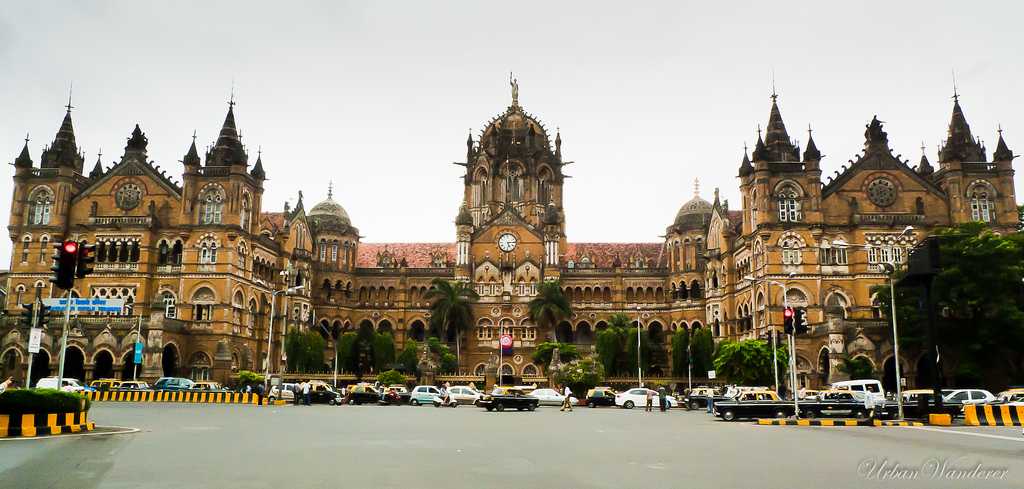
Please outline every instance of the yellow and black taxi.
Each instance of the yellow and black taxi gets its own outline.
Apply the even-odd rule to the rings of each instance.
[[[228,392],[229,390],[221,385],[220,383],[212,381],[196,381],[192,387],[192,390],[200,391],[213,392]]]
[[[683,406],[690,410],[694,410],[707,408],[708,402],[709,400],[721,395],[721,391],[715,387],[700,386],[692,389],[683,399]]]
[[[615,401],[616,391],[609,387],[595,387],[587,391],[585,399],[586,405],[591,408],[602,406],[615,406]]]
[[[116,379],[100,379],[94,380],[88,385],[97,391],[106,391],[111,390],[118,389],[121,383],[122,382]]]
[[[129,380],[127,381],[120,381],[120,382],[117,388],[121,390],[147,390],[151,388],[148,383],[143,381]]]
[[[771,417],[784,418],[792,415],[795,409],[792,402],[782,401],[776,392],[769,390],[749,390],[738,393],[732,400],[714,401],[712,406],[713,414],[728,422],[744,418],[762,418]]]
[[[525,410],[534,411],[540,403],[538,398],[527,394],[522,389],[506,387],[495,387],[490,393],[486,395],[478,402],[478,406],[484,408],[488,411],[496,411],[500,412],[506,409],[515,409],[521,411]]]
[[[364,384],[355,385],[349,386],[345,400],[349,405],[372,404],[377,404],[381,397],[381,394],[372,385]]]

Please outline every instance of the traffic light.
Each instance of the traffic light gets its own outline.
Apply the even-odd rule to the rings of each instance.
[[[784,332],[787,334],[793,334],[794,330],[794,309],[790,307],[786,307],[784,310]]]
[[[806,310],[802,308],[795,309],[795,312],[793,321],[794,323],[794,328],[795,334],[807,334],[809,331],[809,324],[807,319]]]
[[[70,290],[73,286],[74,282],[78,256],[79,244],[73,241],[54,242],[55,252],[54,257],[54,263],[51,269],[54,272],[49,281],[53,283],[58,287],[65,290]]]
[[[35,326],[33,323],[33,312],[34,314],[35,303],[29,303],[27,304],[22,304],[22,308],[24,309],[23,314],[24,323],[30,327],[30,328]]]
[[[47,306],[44,304],[40,304],[38,312],[38,317],[36,327],[43,328],[47,327],[48,319],[48,315],[52,307]]]
[[[84,241],[79,243],[77,265],[75,275],[78,278],[83,278],[94,271],[93,266],[96,260],[95,252],[96,248],[96,244],[88,244]]]

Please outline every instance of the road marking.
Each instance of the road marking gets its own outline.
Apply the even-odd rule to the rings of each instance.
[[[969,436],[973,436],[1004,440],[1016,442],[1024,442],[1024,437],[1018,438],[999,435],[953,430],[925,427],[906,427],[911,429],[931,431],[935,432],[957,434]]]
[[[106,431],[100,432],[94,431],[90,432],[70,433],[61,434],[29,437],[10,437],[0,438],[0,442],[11,441],[27,441],[45,439],[56,439],[89,436],[103,436],[127,434],[139,433],[141,430],[137,428],[110,426],[104,426],[103,429],[115,429],[121,431]]]

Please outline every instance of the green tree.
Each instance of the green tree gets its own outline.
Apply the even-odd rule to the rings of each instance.
[[[458,365],[458,360],[456,355],[452,354],[450,348],[442,342],[436,337],[430,337],[428,340],[428,346],[431,352],[438,356],[439,364],[439,373],[452,373],[457,371]]]
[[[303,373],[323,370],[324,360],[324,350],[326,346],[326,340],[315,331],[309,330],[303,332],[293,327],[285,336],[285,350],[287,357],[287,364],[290,371]]]
[[[346,332],[338,339],[338,351],[337,364],[341,370],[349,372],[356,372],[358,367],[357,362],[357,334],[354,332]]]
[[[707,371],[714,369],[713,359],[714,357],[715,346],[710,327],[704,327],[692,330],[690,339],[691,345],[691,355],[693,363],[693,371],[698,372],[700,376],[706,375]]]
[[[572,344],[551,342],[543,342],[536,346],[532,357],[535,363],[542,366],[546,370],[552,359],[554,349],[558,347],[560,359],[564,362],[567,363],[579,358],[579,353],[576,346]]]
[[[940,244],[941,270],[934,279],[932,291],[936,314],[936,336],[943,372],[951,374],[955,383],[976,381],[990,388],[1000,388],[1008,384],[1024,383],[1024,350],[1019,347],[1024,341],[1024,233],[997,235],[982,223],[967,223],[954,228],[936,231]],[[897,311],[901,348],[926,350],[927,314],[917,306],[923,301],[923,288],[897,286]],[[882,312],[888,319],[891,314],[891,298],[888,286],[875,288]]]
[[[626,343],[626,335],[630,320],[628,316],[622,313],[616,313],[609,318],[607,327],[603,330],[598,331],[596,338],[596,347],[598,358],[606,374],[613,375],[620,373],[620,365],[623,361],[623,354]]]
[[[473,322],[472,304],[479,300],[479,296],[467,282],[457,281],[451,281],[435,278],[430,289],[425,296],[427,300],[431,302],[431,321],[436,329],[450,335],[454,334],[456,345],[456,361],[460,356],[460,338],[463,332],[471,326]]]
[[[638,341],[640,346],[639,351],[640,359],[639,363],[641,371],[645,373],[649,370],[651,353],[651,344],[648,332],[644,330],[640,330],[639,339],[638,338],[638,327],[630,327],[626,334],[626,342],[624,354],[627,365],[626,372],[634,373],[638,365]]]
[[[386,386],[405,384],[406,380],[405,376],[399,371],[393,369],[382,372],[377,375],[377,381]]]
[[[774,379],[771,345],[766,341],[752,339],[740,341],[724,341],[720,343],[713,363],[716,374],[740,385],[759,385],[766,386],[773,385]],[[777,349],[778,360],[780,365],[780,377],[784,372],[782,366],[788,363],[788,354],[784,346]]]
[[[567,384],[573,392],[575,397],[582,398],[588,390],[600,384],[604,379],[604,371],[601,363],[590,357],[563,364],[562,368],[555,374],[555,381],[560,384]]]
[[[564,319],[572,315],[571,304],[563,294],[559,280],[541,282],[535,298],[531,300],[528,306],[530,318],[540,327],[554,331],[554,342],[559,343],[556,326]]]
[[[672,372],[674,376],[679,377],[687,375],[688,371],[689,360],[690,332],[685,328],[679,328],[673,335],[671,339],[672,351]]]
[[[395,362],[395,347],[392,335],[387,332],[375,334],[373,342],[374,360],[375,368],[378,372],[382,372],[393,367]]]
[[[417,372],[418,362],[418,347],[415,341],[411,340],[407,340],[402,352],[397,357],[396,362],[402,372],[413,375]]]
[[[241,370],[238,374],[238,381],[239,385],[243,387],[247,385],[255,386],[263,384],[265,379],[263,375],[247,370]]]
[[[875,378],[873,366],[869,360],[863,357],[859,357],[852,359],[843,359],[843,363],[839,366],[839,370],[849,375],[851,380],[871,379]]]

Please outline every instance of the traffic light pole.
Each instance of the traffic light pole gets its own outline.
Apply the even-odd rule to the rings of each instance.
[[[61,348],[59,358],[59,362],[57,389],[62,391],[64,374],[65,355],[67,344],[70,318],[71,304],[71,289],[66,290],[66,296],[65,319],[63,327],[61,343]]]
[[[41,289],[36,287],[36,297],[34,300],[33,314],[29,328],[29,342],[31,342],[32,334],[32,329],[35,328],[38,323],[38,316],[40,305],[39,295]],[[29,346],[29,356],[28,367],[26,375],[25,388],[32,388],[31,381],[32,366],[34,362],[34,354]]]

